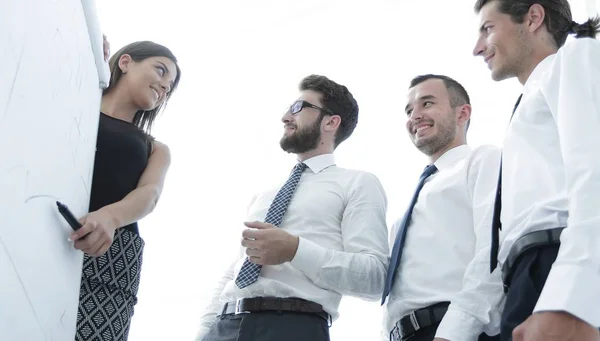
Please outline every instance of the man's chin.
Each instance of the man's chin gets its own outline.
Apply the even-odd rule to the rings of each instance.
[[[284,152],[292,154],[299,154],[308,152],[314,149],[315,148],[300,148],[292,146],[284,145],[279,144],[281,148]]]
[[[280,142],[280,147],[284,152],[289,153],[296,153],[296,150],[291,146],[286,144],[283,138]]]
[[[418,138],[420,139],[413,140],[414,145],[419,149],[424,148],[426,148],[429,143],[430,142],[428,138]]]
[[[429,156],[434,154],[436,152],[436,148],[432,142],[433,141],[428,141],[427,139],[423,139],[416,142],[415,143],[416,148],[424,154]]]
[[[491,76],[492,80],[497,81],[497,82],[512,78],[517,76],[515,74],[511,72],[507,72],[506,70],[498,69],[492,69],[491,74]]]

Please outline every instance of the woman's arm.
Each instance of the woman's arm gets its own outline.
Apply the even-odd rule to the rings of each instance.
[[[170,164],[170,152],[167,146],[154,140],[152,153],[149,158],[148,164],[141,176],[136,189],[131,192],[122,200],[102,208],[101,210],[106,210],[112,217],[117,228],[125,226],[140,220],[153,211],[159,199],[162,192],[167,171]]]
[[[167,146],[154,140],[152,151],[146,168],[141,176],[136,189],[131,192],[121,200],[90,213],[80,219],[83,226],[71,235],[70,239],[75,241],[75,248],[93,256],[99,256],[105,253],[112,243],[115,230],[140,220],[153,211],[161,195],[170,162],[170,152]]]

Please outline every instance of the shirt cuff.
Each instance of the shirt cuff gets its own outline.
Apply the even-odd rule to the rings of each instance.
[[[475,317],[460,310],[452,308],[451,304],[437,329],[435,337],[446,339],[451,341],[472,340],[477,340],[480,334],[482,333],[484,325]]]
[[[576,266],[568,264],[558,264],[555,262],[550,272],[533,313],[548,311],[564,311],[569,313],[595,327],[600,327],[600,289],[600,277],[596,270],[581,266]]]
[[[303,238],[299,238],[299,244],[295,255],[290,264],[302,272],[314,281],[326,260],[327,253],[327,249],[313,242]]]

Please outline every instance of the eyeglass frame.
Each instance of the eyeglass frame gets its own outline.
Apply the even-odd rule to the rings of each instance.
[[[332,116],[336,115],[330,110],[326,108],[315,105],[303,100],[297,100],[289,107],[288,111],[291,115],[295,115],[301,111],[306,107],[313,108]],[[299,103],[300,103],[300,108],[294,111],[294,107]]]

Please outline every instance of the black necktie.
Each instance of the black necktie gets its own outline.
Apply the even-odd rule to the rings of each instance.
[[[500,163],[500,168],[495,200],[494,207],[492,225],[492,238],[490,258],[490,272],[493,272],[496,267],[498,262],[499,240],[499,232],[502,228],[501,220],[500,218],[501,212],[501,208],[502,166],[502,159]],[[520,95],[517,100],[514,107],[512,112],[511,121],[513,117],[515,112],[521,101],[522,95]]]
[[[389,265],[384,289],[382,297],[382,304],[383,304],[391,289],[396,270],[399,264],[406,237],[408,225],[409,225],[411,216],[421,190],[424,185],[426,179],[437,171],[436,166],[432,164],[426,167],[424,171],[420,177],[419,182],[408,208],[405,213],[396,236]]]

